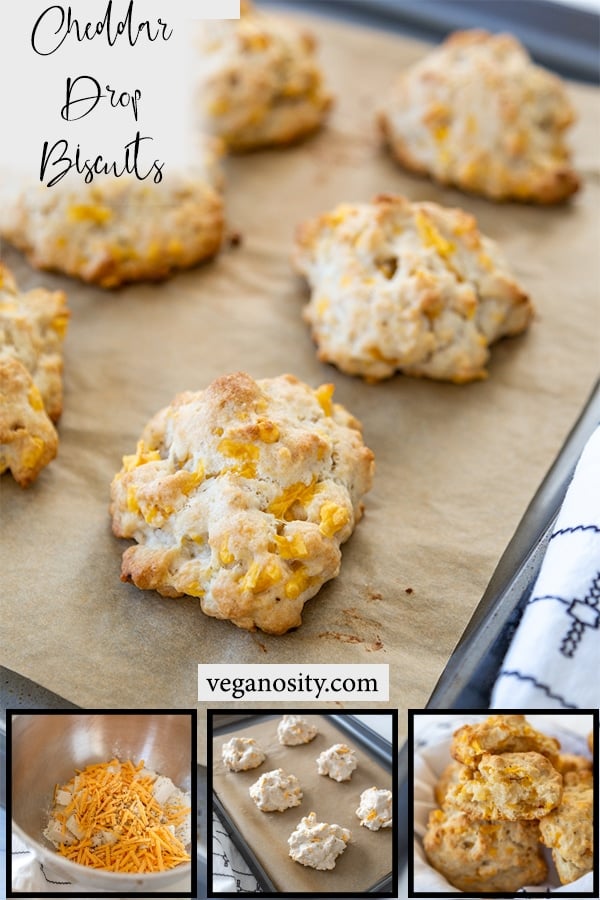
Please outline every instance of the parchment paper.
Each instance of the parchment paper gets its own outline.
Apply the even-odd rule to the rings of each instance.
[[[392,706],[399,707],[401,738],[405,732],[405,709],[422,707],[471,615],[515,527],[589,394],[598,365],[598,121],[598,90],[571,84],[571,95],[581,117],[573,138],[576,164],[585,184],[571,205],[545,209],[509,204],[497,205],[403,173],[379,146],[373,121],[376,106],[398,69],[420,57],[429,48],[412,40],[316,18],[311,23],[320,39],[322,62],[338,102],[326,129],[309,141],[287,150],[262,152],[228,161],[226,201],[229,226],[242,232],[242,245],[227,250],[214,262],[158,285],[135,285],[113,293],[30,268],[18,253],[4,245],[2,255],[25,289],[39,284],[67,290],[72,317],[66,343],[64,412],[60,425],[60,454],[27,492],[6,475],[0,479],[0,589],[2,597],[1,662],[84,707],[191,707],[197,703],[197,663],[389,663]],[[362,522],[344,548],[341,574],[306,605],[302,628],[281,638],[252,634],[202,614],[197,599],[168,600],[119,582],[120,557],[128,543],[112,537],[108,512],[109,485],[125,453],[132,453],[144,423],[179,391],[201,389],[220,374],[240,369],[262,378],[289,371],[312,385],[334,381],[336,396],[363,422],[365,439],[376,455],[377,473]],[[533,297],[539,314],[527,334],[495,346],[488,381],[460,386],[400,376],[373,386],[319,363],[301,313],[307,293],[288,263],[296,224],[345,200],[368,200],[382,190],[459,206],[475,214],[483,231],[501,242],[516,274]]]
[[[213,786],[244,841],[248,844],[273,882],[277,891],[316,894],[350,891],[359,893],[373,886],[392,871],[392,829],[384,829],[374,832],[361,826],[355,814],[363,791],[373,786],[392,790],[392,774],[375,760],[355,741],[324,716],[304,716],[318,727],[319,733],[310,743],[294,747],[281,746],[277,738],[278,717],[213,737]],[[302,818],[315,811],[318,820],[337,824],[350,829],[353,840],[336,862],[335,870],[321,872],[305,867],[290,859],[287,839]],[[264,773],[280,767],[288,774],[294,774],[299,780],[303,794],[301,805],[281,812],[266,813],[259,811],[248,793],[249,787]],[[267,754],[267,759],[257,768],[246,772],[232,773],[223,765],[221,747],[231,737],[253,737]],[[359,765],[348,782],[337,783],[327,776],[322,776],[317,773],[316,759],[322,751],[340,741],[355,749]]]

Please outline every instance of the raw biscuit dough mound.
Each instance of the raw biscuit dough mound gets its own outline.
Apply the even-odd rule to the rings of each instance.
[[[552,855],[562,884],[569,884],[593,869],[593,788],[591,772],[571,773],[567,775],[560,805],[540,821],[541,841],[552,850]],[[576,776],[579,780],[572,779],[568,776]]]
[[[69,314],[64,293],[59,291],[52,292],[41,288],[25,292],[19,291],[12,273],[0,263],[0,430],[0,474],[10,468],[16,481],[23,486],[29,485],[39,473],[57,454],[58,436],[52,423],[59,419],[63,405],[62,371],[63,367],[62,350]]]
[[[301,716],[293,715],[284,715],[278,726],[277,732],[279,742],[284,745],[289,746],[294,746],[308,743],[316,737],[318,730],[316,726],[310,723]]]
[[[539,841],[538,823],[533,821],[473,821],[460,811],[451,810],[435,810],[430,813],[427,830],[423,840],[424,849],[431,864],[454,886],[472,896],[479,892],[514,892],[527,885],[539,884],[546,878],[547,868],[542,856]]]
[[[360,820],[360,825],[374,831],[392,826],[393,819],[392,812],[392,793],[390,790],[380,789],[374,786],[361,793],[359,806],[356,811],[356,815]]]
[[[578,190],[579,180],[571,165],[564,134],[574,120],[574,112],[561,79],[532,63],[523,46],[513,36],[475,30],[455,33],[440,46],[400,76],[379,116],[379,124],[385,139],[398,162],[408,169],[494,200],[510,199],[545,204],[560,202]]]
[[[476,768],[484,753],[497,754],[509,752],[536,752],[548,758],[553,765],[557,762],[560,745],[556,739],[548,737],[533,728],[521,714],[493,715],[478,723],[464,725],[454,733],[451,746],[451,755],[455,759],[471,768]]]
[[[331,96],[324,87],[322,74],[315,57],[315,40],[312,34],[281,18],[263,13],[248,2],[242,2],[240,19],[204,22],[200,33],[201,71],[198,94],[203,128],[210,133],[217,134],[231,151],[245,151],[265,146],[287,144],[307,135],[320,127],[332,104]]]
[[[390,377],[396,372],[461,383],[485,377],[490,344],[504,336],[525,331],[534,313],[528,296],[512,277],[497,245],[478,231],[475,219],[461,210],[442,207],[433,203],[412,203],[402,196],[381,195],[371,203],[344,204],[314,220],[303,223],[298,230],[294,260],[297,270],[307,278],[312,294],[303,316],[311,327],[321,360],[335,364],[341,371],[375,381]]]
[[[42,469],[57,456],[58,436],[53,424],[45,411],[40,393],[27,370],[17,358],[0,356],[0,476],[9,469],[20,486],[27,487],[34,481]]]
[[[562,792],[563,778],[545,757],[536,752],[504,753],[500,755],[484,754],[479,763],[477,771],[472,772],[470,778],[460,781],[448,789],[445,802],[450,806],[456,806],[470,818],[478,820],[521,820],[538,819],[546,815],[559,804]]]
[[[287,809],[300,805],[303,796],[298,779],[295,775],[286,773],[280,768],[263,774],[249,789],[249,793],[259,810],[266,812],[277,811],[281,812]]]
[[[222,746],[222,759],[226,766],[232,771],[244,771],[258,767],[266,758],[266,754],[253,738],[237,738],[233,737]]]
[[[288,839],[290,857],[303,865],[320,870],[330,870],[334,868],[338,857],[345,849],[352,836],[351,831],[336,824],[317,822],[316,814],[312,811],[308,816],[303,818]]]
[[[317,765],[318,773],[322,775],[327,775],[334,780],[338,782],[347,781],[351,779],[353,771],[357,768],[358,764],[356,757],[355,751],[343,743],[337,743],[321,753],[317,759]]]
[[[224,226],[223,203],[215,173],[214,151],[206,150],[207,162],[196,170],[167,175],[161,184],[149,184],[134,177],[102,178],[87,185],[80,181],[75,184],[66,179],[51,187],[36,184],[12,189],[0,204],[0,234],[24,253],[31,264],[39,268],[59,271],[106,288],[115,288],[127,282],[164,279],[175,271],[191,267],[215,255],[220,248]]]
[[[325,582],[338,574],[341,559],[340,544],[347,540],[362,513],[361,498],[371,485],[374,454],[363,444],[359,423],[340,405],[331,402],[332,385],[324,385],[314,390],[290,375],[256,381],[242,372],[218,378],[205,391],[182,393],[148,423],[133,455],[124,457],[123,468],[113,479],[111,508],[114,534],[138,542],[123,553],[122,579],[173,598],[185,594],[201,598],[202,610],[208,615],[233,621],[238,627],[280,634],[300,625],[303,605]]]

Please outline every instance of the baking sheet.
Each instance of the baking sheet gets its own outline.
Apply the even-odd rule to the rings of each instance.
[[[255,721],[245,727],[216,734],[213,738],[213,789],[240,837],[257,859],[279,893],[322,894],[332,892],[366,892],[392,872],[392,829],[372,832],[360,825],[355,813],[362,791],[374,786],[391,790],[393,780],[389,765],[385,766],[355,737],[350,736],[327,716],[305,715],[306,719],[318,727],[319,733],[310,743],[294,747],[281,746],[277,738],[278,715],[266,721]],[[312,811],[317,814],[317,819],[349,828],[352,833],[352,841],[336,862],[335,870],[319,872],[290,860],[287,839],[302,818]],[[258,810],[248,793],[249,787],[264,773],[280,767],[298,777],[303,793],[302,805],[281,812],[264,813]],[[257,769],[236,773],[230,772],[222,762],[221,746],[233,735],[237,737],[253,737],[268,755],[266,759]],[[359,764],[350,781],[339,783],[317,773],[316,759],[322,751],[339,742],[345,743],[356,751]]]
[[[572,84],[569,89],[580,116],[572,141],[584,188],[569,206],[545,209],[484,201],[403,173],[380,148],[373,124],[374,110],[396,72],[429,49],[413,40],[323,20],[294,17],[316,28],[324,70],[338,100],[326,130],[299,146],[227,161],[227,221],[242,234],[242,246],[225,250],[216,261],[157,285],[136,285],[111,293],[54,274],[34,272],[17,252],[4,245],[1,254],[25,289],[39,284],[67,290],[72,315],[65,353],[65,410],[60,425],[60,454],[28,492],[20,489],[8,475],[0,479],[0,588],[4,626],[0,646],[2,663],[83,707],[188,707],[196,704],[197,663],[390,663],[390,703],[400,709],[400,737],[406,733],[405,710],[423,706],[484,589],[523,512],[586,399],[596,374],[598,353],[598,89]],[[289,371],[315,386],[332,380],[338,399],[363,421],[365,439],[376,455],[377,473],[360,525],[343,550],[342,574],[307,604],[301,629],[282,637],[251,634],[202,614],[195,599],[170,600],[119,582],[120,557],[128,543],[112,537],[108,512],[109,483],[150,417],[180,390],[203,388],[218,375],[241,368],[263,378]],[[488,381],[460,386],[400,377],[372,386],[318,362],[301,313],[307,294],[288,263],[297,223],[345,200],[368,200],[382,190],[463,207],[477,216],[482,230],[500,242],[517,275],[534,299],[539,314],[528,333],[495,346]],[[199,761],[204,759],[204,733],[200,730]]]

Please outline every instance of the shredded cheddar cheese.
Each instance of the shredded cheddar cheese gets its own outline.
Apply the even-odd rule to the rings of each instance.
[[[89,765],[83,770],[76,770],[76,774],[66,785],[55,787],[53,812],[44,834],[56,847],[61,855],[74,862],[94,868],[126,873],[157,872],[170,869],[190,859],[184,841],[189,842],[189,796],[184,794],[168,779],[144,768],[144,760],[136,764],[129,760],[124,762],[114,759],[109,762]]]

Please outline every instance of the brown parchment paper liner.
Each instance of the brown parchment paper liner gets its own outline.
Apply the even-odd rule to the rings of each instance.
[[[318,727],[319,733],[310,743],[294,747],[281,746],[277,738],[278,717],[213,737],[213,787],[243,839],[250,847],[279,891],[322,895],[334,891],[361,893],[371,887],[392,871],[392,829],[381,829],[375,833],[362,826],[355,814],[362,791],[372,787],[392,789],[392,774],[333,722],[324,716],[306,715],[306,719]],[[351,830],[353,841],[337,859],[335,869],[330,871],[317,871],[295,862],[289,857],[288,837],[303,817],[312,811],[316,812],[318,821],[338,824]],[[264,773],[280,767],[288,774],[297,775],[303,794],[301,805],[282,812],[265,813],[260,811],[248,794],[249,787]],[[257,768],[246,772],[232,773],[223,765],[221,751],[222,745],[232,737],[253,737],[267,754],[266,760]],[[318,775],[316,761],[320,753],[340,741],[356,750],[358,765],[349,782],[337,783],[327,776]]]
[[[1,254],[25,289],[38,285],[66,289],[72,314],[65,349],[65,396],[58,456],[30,489],[23,492],[7,474],[0,479],[0,592],[2,600],[1,662],[84,707],[189,707],[197,704],[197,663],[346,663],[389,663],[392,707],[422,707],[479,600],[501,554],[590,391],[598,363],[598,90],[587,86],[569,85],[580,119],[571,142],[584,187],[569,206],[542,209],[514,204],[497,205],[403,173],[379,146],[373,123],[375,109],[397,71],[429,48],[406,38],[316,18],[307,21],[319,36],[322,64],[338,101],[327,127],[311,140],[291,148],[227,160],[226,208],[230,227],[242,233],[242,246],[226,250],[216,261],[157,285],[135,285],[113,293],[30,268],[21,255],[4,244]],[[128,543],[113,538],[108,514],[109,486],[124,453],[132,453],[145,422],[179,391],[201,389],[220,374],[240,369],[260,378],[290,372],[314,386],[332,380],[336,398],[363,421],[365,441],[376,453],[376,474],[363,519],[343,551],[342,573],[305,606],[303,627],[280,638],[250,633],[202,614],[197,599],[170,600],[119,582],[120,558]],[[539,314],[527,334],[495,345],[488,380],[461,386],[399,376],[372,386],[318,362],[301,313],[307,293],[288,263],[296,224],[345,200],[367,200],[384,191],[461,206],[476,215],[483,231],[500,242],[517,275],[533,298]],[[202,716],[198,759],[204,758]],[[407,725],[400,715],[401,738]]]

